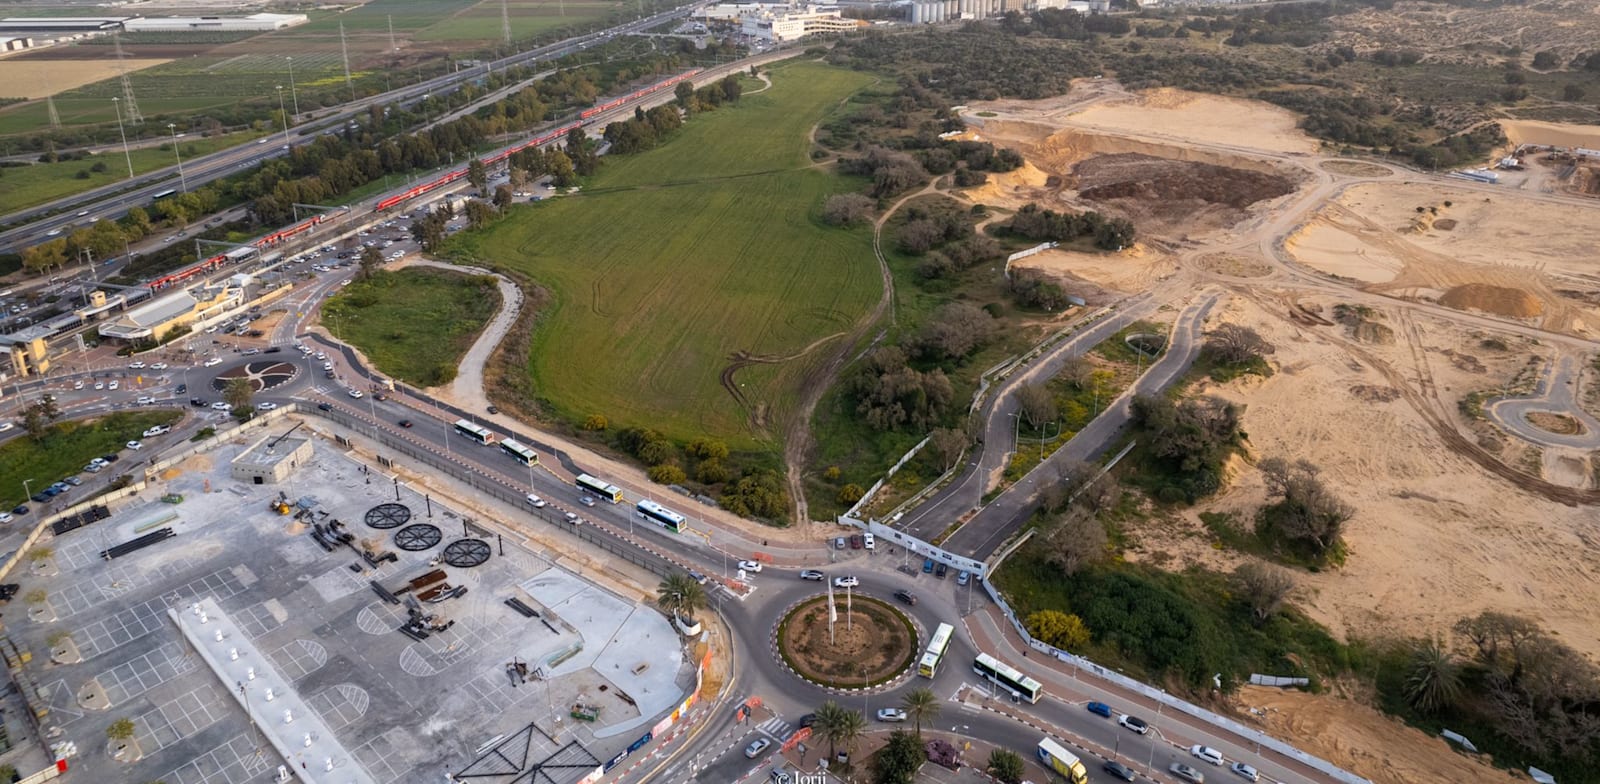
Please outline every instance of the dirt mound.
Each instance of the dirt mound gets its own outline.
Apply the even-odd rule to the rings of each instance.
[[[1124,153],[1094,157],[1076,164],[1072,170],[1080,197],[1094,201],[1106,201],[1128,198],[1152,202],[1195,201],[1242,210],[1258,202],[1278,197],[1292,192],[1294,187],[1287,177],[1203,163],[1171,160],[1137,153]]]
[[[1362,321],[1352,326],[1352,336],[1359,341],[1370,344],[1391,345],[1395,343],[1395,334],[1393,330],[1385,325],[1370,321]]]
[[[1544,311],[1543,303],[1535,296],[1526,290],[1485,284],[1473,283],[1454,287],[1446,291],[1439,301],[1443,305],[1460,310],[1477,310],[1493,314],[1517,318],[1530,318],[1540,316]]]

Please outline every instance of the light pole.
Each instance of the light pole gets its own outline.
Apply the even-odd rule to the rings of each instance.
[[[31,499],[31,491],[30,484],[33,479],[32,478],[23,480],[25,492],[25,497],[24,502],[29,499]]]
[[[114,103],[119,131],[121,137],[128,169],[129,178],[132,179],[135,175],[131,160],[131,155],[126,137],[120,109],[120,97],[112,97]]]
[[[1040,428],[1041,432],[1040,445],[1040,461],[1042,462],[1044,458],[1044,448],[1046,441],[1044,435],[1045,430],[1051,425],[1055,425],[1055,432],[1053,437],[1059,437],[1060,429],[1059,422],[1051,422]]]
[[[182,192],[187,193],[186,180],[183,170],[175,123],[168,123],[168,127],[172,134],[174,150],[180,177],[180,188]]]
[[[285,142],[289,143],[289,123],[284,105],[283,90],[283,86],[279,84],[276,88],[278,98],[280,105],[280,114],[282,118]]]
[[[290,83],[291,95],[291,100],[297,118],[299,114],[298,104],[292,65],[292,56],[286,56],[286,60],[288,64],[288,71]]]

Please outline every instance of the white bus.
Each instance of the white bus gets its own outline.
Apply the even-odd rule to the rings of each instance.
[[[674,533],[680,533],[686,522],[686,517],[650,500],[642,500],[636,504],[637,514],[643,519],[653,522]]]
[[[953,628],[950,624],[941,623],[936,628],[931,637],[925,652],[919,663],[919,675],[928,678],[935,677],[938,667],[944,656],[954,632]]]
[[[494,433],[467,420],[458,420],[453,427],[457,432],[479,444],[486,445],[496,443],[498,437]]]
[[[976,658],[973,668],[974,672],[1010,692],[1015,696],[1031,703],[1037,703],[1041,695],[1042,685],[1037,681],[1004,663],[987,654],[981,654]]]
[[[575,482],[579,489],[596,495],[605,500],[612,503],[620,503],[623,499],[623,493],[619,488],[595,477],[585,474],[579,474],[576,478]]]
[[[539,462],[537,454],[533,449],[511,438],[500,441],[500,448],[520,463],[526,466],[533,466]]]

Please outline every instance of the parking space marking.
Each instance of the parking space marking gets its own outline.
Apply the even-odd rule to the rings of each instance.
[[[212,596],[220,601],[242,592],[246,588],[230,570],[218,570],[181,586],[168,594],[131,606],[125,611],[85,626],[75,632],[74,637],[84,658],[91,659],[112,649],[159,630],[165,626],[165,611],[171,606],[179,606],[199,596]]]
[[[121,705],[154,687],[194,669],[197,663],[195,658],[187,655],[180,644],[175,641],[169,641],[150,652],[130,660],[96,676],[112,706]]]
[[[370,695],[365,689],[353,684],[343,683],[325,690],[310,698],[307,702],[322,718],[329,728],[336,731],[364,716],[370,704]]]
[[[134,722],[139,729],[138,741],[141,749],[147,754],[151,754],[198,733],[214,724],[225,716],[231,703],[219,684],[209,681],[173,699],[159,704],[156,708],[138,717]]]
[[[260,779],[256,776],[269,768],[267,753],[255,747],[255,742],[250,734],[242,733],[191,760],[160,778],[170,784],[246,784]],[[276,764],[277,755],[273,754],[271,764]]]
[[[406,756],[404,750],[413,747],[413,743],[401,729],[395,728],[377,736],[353,751],[356,758],[376,781],[388,783],[399,780],[409,767],[396,770],[391,762],[402,759]]]
[[[279,619],[281,604],[274,600],[269,600],[230,614],[244,632],[253,639],[259,638],[282,625]]]
[[[291,680],[297,680],[319,669],[326,663],[328,656],[327,649],[317,641],[300,639],[291,642],[273,651],[268,654],[281,673]]]

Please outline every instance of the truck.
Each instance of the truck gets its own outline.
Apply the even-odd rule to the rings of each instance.
[[[1080,759],[1055,741],[1047,737],[1038,742],[1037,755],[1041,763],[1062,776],[1071,784],[1087,784],[1088,780],[1086,768]]]

